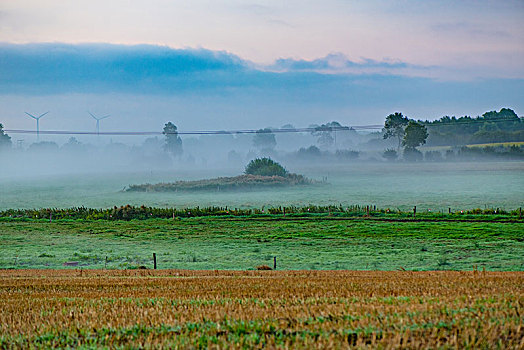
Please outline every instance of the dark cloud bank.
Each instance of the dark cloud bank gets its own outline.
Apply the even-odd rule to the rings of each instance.
[[[382,62],[367,60],[358,63],[350,61],[339,55],[330,55],[313,61],[286,59],[277,60],[273,65],[261,67],[227,52],[219,52],[202,49],[174,49],[166,47],[149,45],[75,44],[45,43],[17,45],[19,44],[0,44],[0,94],[36,96],[71,93],[103,94],[108,93],[173,96],[195,95],[231,98],[231,103],[235,103],[234,98],[239,95],[258,95],[263,103],[274,101],[321,106],[389,108],[400,105],[453,107],[484,106],[491,105],[493,109],[502,106],[511,106],[519,111],[524,83],[522,79],[499,79],[464,81],[439,81],[429,78],[411,77],[400,74],[394,70],[410,68],[408,64],[401,62]],[[352,73],[332,71],[341,67],[353,69]],[[381,73],[369,73],[369,69],[381,69]]]

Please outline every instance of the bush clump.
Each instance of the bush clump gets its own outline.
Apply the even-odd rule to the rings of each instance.
[[[268,176],[278,176],[285,177],[288,172],[283,166],[269,158],[258,158],[253,160],[246,166],[245,170],[245,174],[249,175]]]
[[[251,161],[245,168],[245,174],[232,177],[223,177],[190,181],[179,181],[168,183],[130,185],[126,191],[142,192],[193,191],[213,191],[236,190],[243,190],[290,186],[318,184],[318,182],[309,179],[302,175],[288,172],[283,166],[269,158],[258,158]]]

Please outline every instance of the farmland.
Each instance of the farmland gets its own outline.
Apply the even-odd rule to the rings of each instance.
[[[333,168],[328,175],[314,169],[303,172],[313,179],[329,178],[327,185],[244,192],[146,193],[121,191],[128,184],[206,178],[200,173],[187,172],[53,177],[38,179],[0,180],[0,348],[150,348],[279,348],[402,348],[523,348],[524,224],[520,210],[523,194],[522,162],[489,164],[439,164],[438,168],[422,164],[370,164]],[[277,271],[257,271],[260,265],[272,266],[277,257]],[[378,205],[372,211],[355,203]],[[153,252],[157,257],[158,270],[153,270]],[[216,175],[225,176],[239,172],[228,170]],[[307,204],[331,205],[325,208]],[[416,219],[411,211],[416,204]]]
[[[524,274],[514,272],[425,272],[285,271],[199,271],[173,270],[153,271],[5,270],[0,272],[0,348],[19,347],[180,347],[188,348],[227,347],[242,348],[287,347],[344,348],[353,345],[359,347],[425,347],[518,348],[524,345],[523,315],[524,291]]]
[[[446,210],[450,207],[454,210],[488,207],[514,209],[524,205],[524,162],[487,162],[432,163],[357,163],[341,165],[319,166],[289,165],[289,170],[318,181],[327,178],[328,186],[301,186],[241,192],[215,191],[201,192],[125,192],[121,190],[134,184],[171,182],[179,180],[195,180],[219,176],[234,176],[243,171],[243,167],[210,170],[179,167],[172,170],[110,173],[54,174],[31,177],[18,174],[14,177],[3,177],[2,173],[10,169],[0,168],[0,210],[16,208],[33,208],[85,206],[95,208],[125,205],[164,207],[224,206],[246,208],[288,205],[304,206],[310,204],[322,205],[337,204],[347,205],[360,204],[372,204],[381,207],[408,210],[415,205],[424,210]]]
[[[501,271],[524,271],[523,248],[523,220],[497,222],[497,220],[508,220],[510,216],[479,215],[459,216],[451,221],[431,221],[438,216],[420,215],[421,221],[401,218],[397,221],[358,217],[331,217],[325,216],[297,217],[268,216],[235,218],[231,217],[201,217],[120,221],[98,220],[58,220],[1,218],[0,223],[0,268],[18,269],[45,268],[63,268],[64,262],[77,262],[77,268],[90,269],[128,269],[143,266],[152,268],[152,253],[157,253],[159,269],[213,269],[248,270],[264,264],[273,266],[273,257],[277,257],[278,269],[307,270],[327,269],[332,270],[393,270],[402,268],[409,270],[469,270],[475,267]],[[457,221],[469,217],[477,221]]]

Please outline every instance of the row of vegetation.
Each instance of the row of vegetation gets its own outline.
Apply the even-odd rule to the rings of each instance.
[[[499,111],[490,111],[476,117],[465,116],[461,117],[445,116],[433,121],[411,119],[398,112],[390,114],[386,117],[383,130],[372,135],[386,138],[393,138],[398,141],[397,152],[401,145],[408,148],[414,148],[426,143],[431,146],[446,146],[506,142],[524,142],[524,120],[517,115],[512,109],[503,108]],[[336,145],[337,131],[339,137],[350,135],[355,138],[359,135],[353,127],[343,125],[335,120],[321,125],[313,124],[301,131],[289,124],[283,126],[280,131],[308,133],[317,139],[317,145],[323,149],[329,149]],[[184,153],[183,142],[179,135],[177,126],[173,122],[169,122],[164,125],[162,132],[164,136],[163,150],[174,156],[180,156]],[[251,141],[253,147],[260,151],[274,151],[277,145],[277,139],[273,128],[268,127],[257,130],[253,135]],[[3,126],[0,122],[0,148],[11,146],[11,137],[3,131]],[[34,144],[36,148],[59,148],[54,142],[43,142],[39,144]],[[73,137],[66,148],[73,148],[80,146]],[[220,135],[228,135],[228,131],[222,131]]]
[[[175,208],[164,208],[126,205],[118,207],[100,209],[81,207],[68,208],[64,209],[56,208],[28,209],[11,209],[0,212],[0,218],[19,218],[53,220],[57,219],[88,220],[141,220],[153,218],[180,218],[218,216],[241,217],[274,216],[292,216],[299,217],[319,214],[324,215],[343,217],[368,217],[398,219],[413,218],[413,211],[408,212],[390,208],[382,209],[375,206],[364,206],[360,205],[346,206],[339,205],[319,206],[312,205],[306,206],[283,206],[266,208],[246,209],[211,206],[211,207],[199,207],[179,209]],[[483,216],[475,219],[484,219],[508,217],[513,218],[522,218],[522,209],[508,210],[497,208],[489,208],[483,209],[478,208],[466,210],[451,210],[444,213],[418,210],[415,217],[430,219],[444,218],[449,219],[461,219],[476,218],[473,216]]]
[[[434,121],[427,121],[421,122],[430,130],[428,144],[433,145],[454,145],[475,144],[505,142],[519,142],[524,141],[524,121],[511,109],[507,108],[503,108],[499,111],[490,111],[485,113],[481,116],[475,117],[466,116],[457,118],[453,116],[446,116]]]
[[[313,124],[303,129],[297,129],[291,125],[284,125],[277,131],[286,133],[291,138],[302,137],[300,149],[292,149],[284,146],[277,152],[276,130],[272,128],[259,129],[251,135],[234,135],[226,131],[218,133],[224,137],[229,138],[227,142],[222,139],[222,149],[229,149],[227,160],[239,163],[260,155],[277,157],[294,161],[311,161],[312,159],[333,162],[350,162],[357,159],[372,160],[384,159],[390,161],[402,160],[407,161],[430,161],[500,159],[520,160],[524,158],[524,151],[521,146],[507,147],[490,147],[480,151],[466,149],[464,145],[500,143],[510,142],[515,143],[524,142],[524,121],[510,108],[503,108],[499,111],[489,111],[478,117],[455,117],[446,116],[434,121],[415,120],[397,112],[387,116],[381,131],[370,133],[358,132],[353,128],[334,121],[319,125]],[[148,138],[141,147],[135,146],[130,150],[124,144],[115,143],[107,146],[106,151],[110,153],[123,153],[128,152],[152,162],[164,162],[166,158],[176,158],[190,162],[195,162],[197,154],[201,153],[206,141],[201,137],[198,141],[187,139],[184,147],[176,125],[171,121],[164,125],[162,138]],[[44,141],[31,144],[27,150],[36,153],[54,153],[61,152],[66,156],[79,153],[88,154],[94,146],[81,143],[73,137],[60,147],[54,142]],[[12,148],[11,137],[4,132],[2,124],[0,124],[0,151]],[[424,145],[455,147],[452,151],[442,152],[433,150],[424,152],[419,148]],[[174,190],[192,190],[193,184],[181,184]],[[213,187],[215,183],[209,184],[194,184],[195,189]],[[240,148],[250,151],[246,154],[237,150]],[[224,186],[229,187],[230,180],[226,180]],[[304,147],[307,142],[315,143]],[[208,161],[204,155],[201,160]],[[17,152],[22,148],[19,143]],[[247,181],[240,178],[239,182]]]
[[[424,157],[423,153],[416,148],[422,145],[461,145],[473,143],[515,142],[524,141],[524,122],[510,109],[503,108],[500,112],[492,111],[476,118],[466,117],[459,118],[451,117],[444,117],[435,121],[416,121],[408,118],[400,113],[388,114],[384,125],[383,134],[384,139],[397,139],[397,149],[387,149],[383,154],[384,159],[395,160],[401,157],[401,146],[403,147],[402,156],[404,160],[413,161],[421,161]],[[452,150],[448,153],[446,158],[453,158],[453,160],[462,160],[492,158],[499,158],[520,159],[524,157],[524,153],[521,147],[513,146],[506,149],[502,147],[487,147],[483,150],[473,149],[464,146],[456,152]],[[439,151],[426,152],[426,160],[432,161],[443,159]]]
[[[450,148],[444,151],[435,150],[431,150],[423,152],[415,149],[405,150],[403,154],[403,159],[409,161],[427,161],[431,162],[436,161],[459,161],[482,160],[488,159],[497,160],[520,160],[524,159],[524,145],[511,145],[507,146],[503,145],[497,145],[495,146],[488,146],[478,147],[466,146]],[[395,149],[388,149],[383,152],[383,158],[392,161],[396,160],[400,157]]]

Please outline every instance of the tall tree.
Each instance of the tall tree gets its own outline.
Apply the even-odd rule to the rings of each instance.
[[[182,140],[178,135],[177,127],[171,121],[165,124],[163,129],[163,133],[165,136],[164,150],[168,152],[174,156],[179,156],[183,153]]]
[[[402,145],[407,149],[415,149],[419,146],[425,144],[428,136],[427,130],[425,126],[412,120],[411,119],[405,129],[405,133],[404,137],[402,141]]]
[[[11,147],[11,137],[6,134],[3,129],[3,124],[0,123],[0,149],[7,148]]]
[[[253,138],[253,145],[257,148],[261,150],[273,150],[276,146],[277,142],[276,141],[275,134],[268,128],[264,128],[266,129],[261,129],[257,130]]]
[[[408,124],[409,120],[408,118],[403,116],[402,113],[396,113],[388,115],[386,118],[384,127],[383,132],[384,130],[384,136],[383,134],[384,139],[393,138],[397,138],[398,142],[397,153],[399,153],[402,140],[404,138],[405,130]]]

